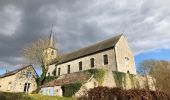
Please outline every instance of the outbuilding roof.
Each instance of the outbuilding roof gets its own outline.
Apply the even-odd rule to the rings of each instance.
[[[76,73],[67,74],[59,77],[58,79],[50,81],[50,82],[43,86],[41,87],[48,87],[61,86],[66,84],[77,83],[84,83],[88,81],[92,76],[92,75],[86,72],[74,72]]]

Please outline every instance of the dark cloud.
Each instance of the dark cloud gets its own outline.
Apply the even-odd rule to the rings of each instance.
[[[169,1],[167,0],[162,1],[160,0],[143,0],[140,1],[136,0],[124,1],[126,0],[49,0],[1,0],[0,3],[0,62],[5,63],[9,65],[16,65],[24,62],[21,55],[21,50],[24,45],[36,39],[41,36],[48,36],[50,31],[50,26],[54,23],[54,34],[57,40],[58,46],[61,53],[71,51],[91,44],[98,41],[114,36],[115,34],[119,34],[123,32],[127,36],[130,46],[136,55],[137,54],[151,50],[164,49],[170,48],[169,44],[170,42],[169,38],[170,36],[170,20]]]

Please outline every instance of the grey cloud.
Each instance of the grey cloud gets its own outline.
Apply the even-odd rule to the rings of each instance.
[[[168,45],[170,43],[169,39],[170,35],[170,17],[169,4],[168,0],[160,1],[162,0],[150,0],[148,3],[148,0],[140,0],[142,1],[134,0],[127,1],[121,0],[68,0],[49,0],[51,1],[43,0],[0,0],[0,21],[4,22],[0,25],[0,29],[4,28],[4,25],[7,25],[13,23],[16,29],[11,35],[5,34],[4,31],[0,30],[0,61],[5,62],[9,64],[15,65],[23,62],[23,59],[15,59],[17,58],[21,58],[21,50],[24,45],[36,39],[41,36],[48,36],[50,32],[50,28],[51,24],[54,24],[54,34],[57,40],[59,52],[68,52],[94,43],[108,38],[114,36],[115,34],[119,34],[123,32],[127,36],[131,49],[137,54],[151,50],[162,49],[166,49],[170,48]],[[9,13],[4,13],[4,8],[9,6],[10,4],[16,8],[13,11],[14,14],[16,10],[20,12],[19,16],[13,16],[13,14]],[[16,19],[20,20],[16,23],[5,19]],[[10,30],[7,28],[2,30]]]

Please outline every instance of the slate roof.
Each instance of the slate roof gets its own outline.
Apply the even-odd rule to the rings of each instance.
[[[22,70],[23,70],[28,67],[30,67],[30,66],[34,69],[32,66],[33,65],[27,65],[29,66],[22,67],[12,71],[6,73],[2,75],[0,75],[0,79],[1,78],[13,75],[17,73]],[[36,74],[37,74],[35,70],[34,70]]]
[[[123,34],[119,35],[118,35],[109,39],[105,40],[101,42],[99,42],[93,45],[86,47],[70,53],[59,56],[59,61],[58,63],[55,59],[51,64],[56,64],[54,63],[59,64],[60,64],[76,59],[86,56],[99,52],[109,49],[114,47],[119,40],[120,38]]]
[[[73,73],[64,75],[64,77],[62,76],[61,75],[58,79],[50,81],[50,82],[43,86],[41,87],[48,87],[61,86],[65,84],[78,83],[84,83],[88,81],[92,76],[91,74],[83,72],[77,72]],[[63,78],[60,78],[61,77]]]

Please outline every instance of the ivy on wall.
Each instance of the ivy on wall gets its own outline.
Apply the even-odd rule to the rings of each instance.
[[[45,82],[44,80],[45,84],[53,80],[59,78],[56,76],[48,76],[46,77],[45,78]],[[38,87],[42,85],[41,82],[42,78],[40,77],[38,78],[37,79],[37,83]]]
[[[98,81],[100,86],[102,85],[104,80],[105,70],[101,69],[91,69],[86,71],[88,72],[92,75],[95,75],[93,77]]]
[[[129,74],[129,77],[131,81],[132,87],[133,88],[138,88],[139,90],[139,82],[136,76],[137,75],[131,74]]]
[[[132,88],[139,88],[139,82],[136,76],[137,75],[132,74],[128,74],[121,72],[114,71],[113,74],[115,80],[116,86],[123,89],[124,88],[126,88],[127,84],[127,79],[129,78],[130,79]]]
[[[45,83],[47,83],[53,80],[59,78],[56,76],[47,76],[45,79]]]
[[[117,87],[122,88],[126,87],[126,74],[121,72],[118,72],[114,71],[113,74],[115,81]]]
[[[63,94],[64,97],[72,97],[77,91],[78,93],[78,89],[79,91],[82,85],[82,83],[72,83],[70,84],[66,84],[62,86]]]

